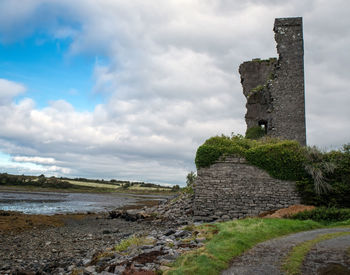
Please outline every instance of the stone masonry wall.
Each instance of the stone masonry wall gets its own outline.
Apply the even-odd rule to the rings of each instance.
[[[275,73],[275,79],[272,84],[271,95],[274,100],[274,130],[272,135],[287,139],[294,139],[298,141],[303,145],[306,145],[305,107],[304,90],[304,60],[302,18],[284,18],[276,19],[274,27],[275,39],[277,43],[277,51],[279,55],[278,64]]]
[[[252,216],[268,211],[286,207],[291,205],[300,203],[300,199],[294,182],[284,181],[272,178],[267,172],[247,163],[244,158],[234,157],[226,157],[226,160],[221,160],[206,168],[200,168],[197,173],[197,177],[194,188],[194,200],[193,205],[194,219],[203,221],[222,220]]]
[[[301,145],[306,145],[305,107],[304,90],[304,60],[302,18],[298,17],[295,18],[279,18],[275,20],[274,28],[275,36],[279,58],[266,60],[255,59],[241,64],[239,70],[241,77],[241,81],[243,88],[243,92],[247,99],[247,112],[245,117],[248,129],[255,126],[259,126],[263,125],[268,135],[274,137],[278,137],[284,139],[297,140]]]
[[[271,58],[267,60],[262,60],[256,59],[252,61],[245,62],[239,66],[239,72],[241,76],[241,81],[243,88],[243,92],[247,100],[246,106],[247,110],[245,118],[248,129],[259,125],[259,122],[265,122],[268,127],[267,131],[270,132],[272,128],[272,115],[271,115],[273,108],[271,94],[268,85],[274,75],[274,71],[278,60]]]

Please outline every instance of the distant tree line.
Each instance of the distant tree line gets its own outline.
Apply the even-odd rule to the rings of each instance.
[[[100,184],[110,184],[120,186],[127,190],[130,186],[139,185],[140,187],[168,189],[176,192],[179,188],[178,186],[171,187],[163,186],[159,184],[148,183],[142,182],[138,182],[110,179],[112,180],[104,180],[80,178],[75,178],[73,179],[65,177],[45,177],[45,175],[35,176],[18,175],[14,175],[6,173],[0,173],[0,185],[31,186],[45,187],[58,188],[90,188],[86,186],[82,187],[72,184],[68,181],[73,181],[88,182]]]
[[[64,188],[62,189],[77,187],[76,185],[71,184],[67,181],[66,181],[53,177],[46,178],[43,174],[37,177],[36,176],[14,175],[9,174],[5,173],[0,173],[0,185],[24,186],[32,186],[50,188]]]

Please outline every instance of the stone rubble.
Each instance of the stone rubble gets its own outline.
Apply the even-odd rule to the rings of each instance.
[[[187,193],[182,193],[174,198],[163,201],[158,205],[151,207],[144,207],[143,209],[119,210],[109,212],[110,218],[119,218],[124,219],[127,221],[137,221],[146,220],[151,221],[155,224],[165,224],[174,226],[185,225],[193,222],[193,203],[194,195]]]
[[[139,222],[150,221],[153,225],[165,224],[167,229],[161,231],[156,225],[154,230],[148,234],[140,237],[142,237],[152,243],[151,244],[131,246],[126,250],[121,252],[115,252],[111,248],[94,256],[90,262],[86,264],[84,270],[76,269],[77,274],[105,274],[138,274],[156,274],[160,271],[165,271],[171,268],[168,266],[180,255],[185,252],[202,246],[205,240],[202,236],[198,236],[199,231],[192,231],[193,227],[192,217],[193,217],[192,207],[193,199],[193,194],[184,193],[174,198],[149,208],[146,207],[140,210],[113,211],[109,213],[111,218],[120,218],[128,221]]]
[[[96,255],[92,259],[83,269],[75,269],[76,274],[91,274],[95,275],[100,274],[131,274],[138,272],[137,274],[156,274],[160,270],[164,271],[170,269],[169,265],[181,254],[192,249],[202,246],[205,239],[197,236],[199,232],[190,230],[193,227],[185,227],[177,229],[170,229],[166,231],[160,231],[154,230],[143,238],[153,243],[146,245],[131,246],[123,252],[116,252],[111,249]]]

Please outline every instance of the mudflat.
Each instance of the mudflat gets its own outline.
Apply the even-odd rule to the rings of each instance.
[[[66,272],[77,267],[84,266],[91,258],[95,254],[108,248],[112,247],[122,239],[134,233],[146,234],[155,229],[155,226],[148,222],[130,222],[119,219],[110,219],[107,214],[79,214],[57,215],[45,216],[47,215],[28,215],[12,212],[0,211],[0,241],[1,245],[0,254],[0,274],[24,272],[28,274],[39,272],[39,273],[50,274],[60,268]]]
[[[113,192],[107,193],[96,193],[62,192],[65,190],[57,190],[53,191],[49,190],[32,190],[0,188],[0,210],[23,212],[27,214],[39,214],[50,215],[54,214],[79,213],[94,212],[92,213],[104,212],[129,205],[145,205],[144,201],[147,201],[157,203],[170,197],[169,195],[137,194]]]

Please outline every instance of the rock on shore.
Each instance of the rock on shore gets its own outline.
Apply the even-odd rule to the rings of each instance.
[[[203,245],[204,238],[198,236],[199,232],[193,230],[193,227],[187,226],[188,227],[177,229],[169,229],[160,231],[155,229],[146,235],[133,237],[139,239],[138,244],[133,244],[124,250],[120,251],[115,251],[115,249],[110,249],[95,255],[89,263],[83,268],[74,269],[77,274],[135,274],[157,274],[158,271],[164,271],[168,269],[171,262],[175,261],[178,256],[185,252]]]

